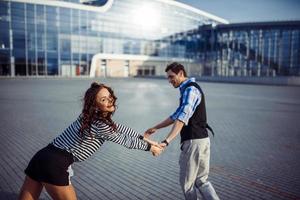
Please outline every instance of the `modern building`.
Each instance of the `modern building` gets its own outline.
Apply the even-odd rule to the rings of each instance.
[[[139,75],[143,76],[158,75],[163,75],[165,66],[169,62],[176,61],[184,63],[188,70],[189,75],[206,76],[269,76],[286,75],[300,76],[299,52],[300,44],[299,40],[300,34],[299,22],[280,22],[231,24],[226,20],[195,8],[172,0],[29,0],[0,0],[0,76],[106,76],[123,77]]]
[[[220,24],[214,27],[210,25],[202,25],[189,36],[195,35],[200,39],[194,44],[196,49],[190,50],[191,57],[199,62],[203,70],[201,75],[210,76],[252,76],[259,77],[290,76],[300,76],[300,21],[283,21],[279,22],[266,22],[231,24]]]
[[[175,1],[169,0],[131,0],[81,1],[77,0],[69,1],[39,0],[1,0],[0,5],[0,76],[38,76],[42,75],[75,76],[83,75],[100,76],[124,76],[140,74],[159,74],[160,67],[171,60],[186,61],[186,46],[171,43],[174,42],[166,37],[181,32],[186,32],[204,24],[210,24],[229,23],[225,20]]]

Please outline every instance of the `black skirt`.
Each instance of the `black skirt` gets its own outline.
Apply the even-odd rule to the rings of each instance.
[[[59,186],[66,186],[70,184],[70,177],[74,174],[71,168],[71,164],[75,161],[73,159],[73,155],[65,150],[55,147],[52,143],[47,146],[36,153],[30,161],[26,169],[25,170],[25,174],[31,178],[36,181],[41,182],[47,183]]]

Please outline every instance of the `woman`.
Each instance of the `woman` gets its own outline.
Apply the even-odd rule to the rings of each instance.
[[[59,200],[72,200],[76,199],[76,194],[73,186],[71,185],[70,178],[73,172],[71,168],[71,163],[83,161],[92,155],[106,140],[117,143],[131,149],[138,149],[152,152],[152,154],[156,156],[160,154],[162,150],[156,143],[138,134],[133,130],[120,124],[115,123],[111,118],[116,108],[116,97],[112,89],[105,85],[94,82],[86,92],[83,100],[84,104],[82,112],[75,122],[74,122],[47,146],[36,153],[29,163],[25,171],[26,177],[19,195],[19,199],[23,200],[34,199],[38,199],[44,186],[49,195],[54,199]]]

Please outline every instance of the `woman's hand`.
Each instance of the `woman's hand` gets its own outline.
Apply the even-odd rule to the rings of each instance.
[[[152,144],[150,150],[153,156],[158,156],[162,153],[163,149],[159,146],[153,145]]]

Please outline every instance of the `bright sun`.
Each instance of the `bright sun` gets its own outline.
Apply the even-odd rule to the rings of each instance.
[[[153,6],[149,4],[146,4],[141,7],[139,7],[133,11],[133,22],[137,25],[144,29],[149,30],[159,27],[160,23],[160,13]]]

